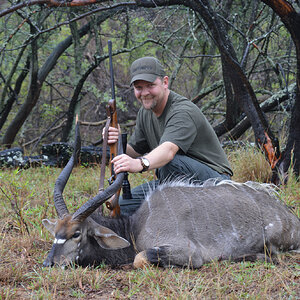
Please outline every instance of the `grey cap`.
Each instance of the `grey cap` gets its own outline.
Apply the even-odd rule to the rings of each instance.
[[[154,57],[145,57],[138,59],[133,62],[130,69],[131,77],[130,86],[134,81],[139,80],[144,80],[150,82],[154,82],[157,78],[158,77],[163,77],[165,76],[165,72],[163,67],[159,61],[159,60]]]

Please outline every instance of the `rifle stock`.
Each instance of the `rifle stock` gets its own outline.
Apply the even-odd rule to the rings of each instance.
[[[110,99],[107,105],[107,117],[110,117],[111,121],[110,126],[116,128],[118,128],[117,114],[116,107],[116,100],[114,99]],[[115,143],[110,145],[110,162],[118,153],[118,149],[117,143]],[[111,175],[115,174],[114,173],[113,168],[113,164],[110,163],[110,167]]]
[[[109,210],[111,210],[111,216],[115,217],[120,215],[120,208],[118,202],[121,189],[120,188],[113,198],[107,201],[106,200],[106,205]],[[117,116],[116,105],[116,101],[115,99],[111,99],[108,103],[106,109],[107,107],[107,116],[110,117],[111,121],[111,126],[117,128],[118,128]],[[115,176],[113,164],[112,165],[111,161],[118,153],[117,147],[117,143],[113,143],[115,144],[110,145],[110,164],[109,164],[111,176],[109,180],[111,184],[114,180]]]

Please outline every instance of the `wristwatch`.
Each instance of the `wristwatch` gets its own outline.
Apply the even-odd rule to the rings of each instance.
[[[150,166],[150,163],[148,159],[144,157],[139,157],[139,158],[141,162],[141,164],[143,168],[140,172],[140,173],[144,172],[148,170]]]

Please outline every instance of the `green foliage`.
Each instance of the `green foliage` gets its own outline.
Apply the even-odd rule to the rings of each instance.
[[[28,234],[32,232],[33,228],[40,229],[40,220],[45,217],[46,213],[48,213],[49,194],[47,195],[45,191],[39,189],[41,182],[41,178],[37,178],[37,176],[42,176],[42,179],[47,179],[49,174],[45,174],[43,168],[41,168],[41,172],[31,174],[29,179],[26,175],[26,170],[14,170],[0,171],[0,195],[2,210],[1,218],[4,220],[8,220],[6,226],[11,226],[22,233],[28,232]],[[40,200],[37,199],[41,196]]]
[[[287,174],[285,178],[281,178],[282,183],[283,181],[282,187],[280,191],[280,194],[282,198],[285,202],[300,219],[300,195],[299,191],[300,185],[300,178],[296,176],[294,172],[292,167],[294,158],[292,156],[292,160]]]
[[[42,111],[41,116],[42,120],[47,121],[53,120],[54,116],[60,112],[61,112],[61,108],[57,106],[49,105],[51,104],[44,103],[42,106]]]
[[[22,232],[27,232],[29,235],[29,230],[26,217],[25,212],[31,197],[32,199],[32,194],[27,190],[28,185],[28,181],[20,181],[20,173],[17,169],[11,173],[7,174],[4,179],[4,174],[0,174],[1,186],[0,184],[1,195],[1,199],[5,200],[0,202],[5,216],[12,215],[13,217],[11,225],[16,228]]]

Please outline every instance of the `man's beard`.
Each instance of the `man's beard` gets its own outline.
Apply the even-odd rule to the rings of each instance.
[[[158,101],[156,99],[150,98],[152,99],[141,99],[142,104],[145,109],[147,110],[151,110],[155,109],[155,108],[157,105]],[[152,100],[152,102],[150,106],[149,108],[149,106],[145,107],[144,102],[145,101],[150,101],[148,100]]]

